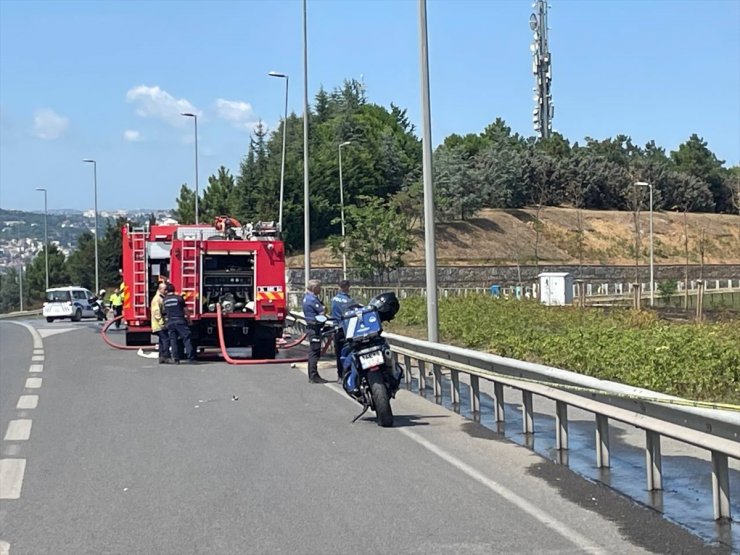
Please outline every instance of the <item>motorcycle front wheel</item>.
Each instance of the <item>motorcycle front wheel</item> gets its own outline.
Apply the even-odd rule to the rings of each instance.
[[[377,371],[368,373],[367,378],[370,389],[377,418],[378,425],[382,427],[392,427],[394,420],[387,388],[384,382],[381,372]]]

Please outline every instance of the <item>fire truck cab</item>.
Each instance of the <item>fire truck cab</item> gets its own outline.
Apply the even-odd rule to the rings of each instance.
[[[122,258],[124,301],[123,316],[127,323],[126,345],[149,345],[151,340],[150,302],[156,292],[158,282],[167,277],[184,298],[189,311],[193,345],[197,347],[217,347],[219,343],[216,308],[220,303],[223,315],[223,333],[227,347],[252,347],[252,357],[256,359],[273,359],[276,354],[276,339],[281,337],[287,312],[285,289],[285,252],[274,222],[264,222],[242,225],[230,218],[220,217],[213,226],[195,225],[154,225],[138,228],[128,225],[122,229]]]

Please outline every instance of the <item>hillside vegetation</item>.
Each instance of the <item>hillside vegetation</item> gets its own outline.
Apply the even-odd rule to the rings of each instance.
[[[581,258],[584,264],[620,265],[634,263],[635,243],[634,216],[633,212],[582,210],[581,215],[583,240],[579,248],[578,209],[548,207],[539,212],[540,232],[538,255],[541,264],[577,264]],[[469,220],[437,224],[436,233],[438,265],[475,265],[533,263],[536,238],[536,208],[516,209],[485,209]],[[704,248],[704,264],[740,264],[740,215],[688,213],[686,217],[688,240],[689,261],[693,264],[700,263],[702,243]],[[672,212],[655,212],[653,216],[654,236],[654,258],[656,264],[684,264],[685,260],[684,214]],[[333,267],[341,264],[324,244],[318,243],[312,251],[312,266],[317,267]],[[415,232],[415,248],[404,256],[404,264],[413,266],[424,264],[423,231],[417,228]],[[649,212],[641,211],[640,216],[641,242],[641,261],[646,264],[649,259]],[[303,259],[302,255],[289,258],[290,267],[301,267]]]
[[[516,359],[545,364],[604,379],[698,400],[740,403],[740,326],[733,322],[707,324],[673,323],[659,320],[655,313],[626,310],[607,311],[566,307],[546,307],[536,302],[500,299],[487,295],[439,300],[440,341]],[[406,335],[426,336],[426,303],[422,297],[406,298],[395,320],[387,326],[387,330]]]

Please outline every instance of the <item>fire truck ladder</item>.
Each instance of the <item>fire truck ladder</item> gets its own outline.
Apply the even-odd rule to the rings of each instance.
[[[183,295],[187,306],[191,315],[197,314],[197,309],[199,293],[197,289],[198,280],[197,275],[198,244],[196,240],[191,238],[184,238],[182,245],[182,277],[181,292]]]
[[[131,233],[133,257],[133,267],[132,302],[135,318],[145,320],[147,316],[148,287],[147,254],[146,243],[148,232],[146,228],[132,228]]]

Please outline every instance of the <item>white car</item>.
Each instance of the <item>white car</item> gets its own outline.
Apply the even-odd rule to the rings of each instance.
[[[56,319],[69,318],[73,321],[78,321],[84,317],[96,317],[90,300],[95,296],[90,291],[84,288],[76,286],[69,286],[67,287],[51,288],[46,291],[46,301],[43,305],[42,313],[48,322],[52,322]]]

